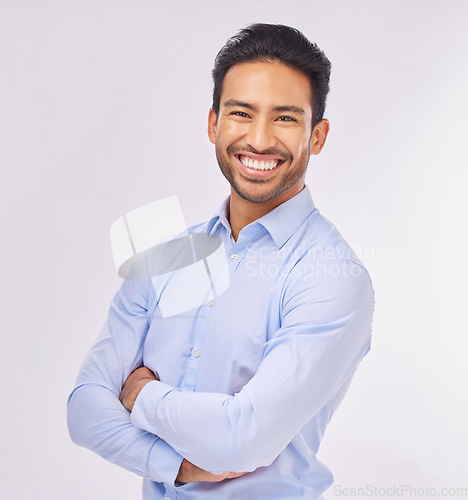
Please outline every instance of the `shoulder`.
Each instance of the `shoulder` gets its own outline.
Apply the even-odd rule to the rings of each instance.
[[[367,270],[356,254],[334,225],[316,210],[309,217],[283,251],[289,252],[290,270],[283,287],[283,305],[294,297],[302,294],[307,296],[307,300],[320,302],[326,307],[331,304],[336,307],[348,310],[363,307],[374,310],[374,292],[372,282]]]

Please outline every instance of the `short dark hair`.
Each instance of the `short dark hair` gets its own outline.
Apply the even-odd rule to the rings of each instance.
[[[241,63],[262,61],[267,62],[280,62],[305,74],[309,78],[312,94],[313,128],[323,117],[329,86],[331,63],[320,48],[315,44],[310,42],[299,30],[285,25],[279,25],[256,23],[243,28],[226,42],[217,55],[212,73],[214,83],[212,108],[218,116],[220,105],[220,100],[224,78],[227,72],[234,66]]]

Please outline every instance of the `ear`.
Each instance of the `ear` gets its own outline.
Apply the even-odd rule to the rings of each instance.
[[[216,140],[217,128],[217,116],[214,110],[212,108],[209,110],[208,123],[208,136],[210,141],[214,144],[215,144]]]
[[[315,127],[312,134],[311,143],[311,149],[310,151],[311,155],[316,155],[320,153],[325,144],[328,133],[330,128],[329,121],[326,119],[322,119]]]

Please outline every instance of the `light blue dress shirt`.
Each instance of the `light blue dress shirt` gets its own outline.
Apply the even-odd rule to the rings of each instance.
[[[154,286],[154,280],[124,280],[111,305],[107,322],[84,362],[68,404],[68,422],[72,439],[109,460],[144,477],[143,499],[213,500],[316,499],[332,484],[332,473],[315,457],[325,428],[344,395],[358,364],[369,349],[374,301],[373,289],[367,272],[334,226],[318,212],[306,187],[300,193],[261,218],[242,229],[236,243],[232,238],[224,204],[216,216],[193,231],[221,236],[229,268],[230,284],[224,293],[190,311],[164,318],[158,306],[165,286]],[[215,473],[226,471],[250,472],[242,477],[215,483],[174,484],[183,457],[202,468]],[[141,390],[131,414],[119,403],[120,390],[129,374],[142,364],[157,373],[161,381],[150,382]]]

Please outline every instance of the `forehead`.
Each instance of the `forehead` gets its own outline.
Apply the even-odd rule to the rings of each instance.
[[[279,62],[248,62],[235,65],[226,73],[223,83],[220,102],[221,108],[226,100],[231,99],[241,100],[253,104],[269,106],[295,106],[311,111],[311,87],[308,77],[299,71]]]

